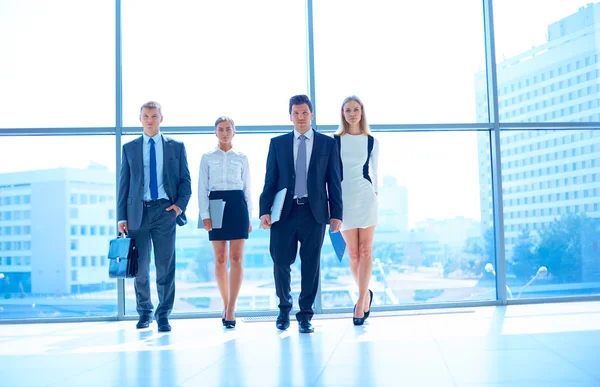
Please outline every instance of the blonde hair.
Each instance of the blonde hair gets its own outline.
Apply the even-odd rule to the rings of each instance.
[[[344,99],[340,109],[341,113],[341,123],[339,128],[335,133],[335,135],[342,136],[340,135],[348,134],[350,129],[350,124],[345,120],[343,110],[345,104],[351,101],[356,101],[360,105],[361,109],[361,120],[359,121],[359,125],[361,133],[365,135],[371,135],[370,129],[367,123],[366,115],[364,105],[360,99],[357,96],[353,95]]]

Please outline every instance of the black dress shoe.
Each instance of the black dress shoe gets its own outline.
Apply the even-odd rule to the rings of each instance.
[[[147,316],[142,316],[136,325],[136,329],[143,329],[148,328],[152,319],[151,317]]]
[[[313,333],[314,331],[314,329],[310,321],[306,320],[301,320],[303,321],[299,321],[299,332],[302,333]]]
[[[171,331],[171,327],[169,323],[167,318],[161,318],[157,320],[158,327],[158,331],[161,332],[167,332]]]
[[[369,311],[364,312],[364,318],[365,320],[369,317],[374,294],[373,293],[370,289],[368,289],[370,294],[369,309]]]
[[[235,328],[236,324],[236,320],[235,319],[233,320],[224,320],[224,324],[223,324],[225,328],[230,329]]]
[[[290,322],[289,313],[280,312],[276,321],[276,325],[277,329],[281,330],[285,330],[289,328],[290,324]]]

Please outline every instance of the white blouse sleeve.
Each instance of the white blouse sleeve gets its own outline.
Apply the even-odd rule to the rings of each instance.
[[[378,140],[374,138],[374,143],[370,158],[369,164],[369,172],[375,192],[378,193],[378,168],[379,148],[379,144]]]
[[[253,208],[251,194],[251,186],[250,171],[248,157],[245,155],[242,170],[243,190],[248,209],[249,219],[253,218],[252,217],[252,212]]]
[[[198,185],[198,201],[200,216],[202,220],[210,218],[209,205],[209,168],[207,158],[207,154],[203,154],[201,159],[200,166]]]

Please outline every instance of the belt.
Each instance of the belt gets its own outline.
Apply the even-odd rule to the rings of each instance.
[[[144,207],[157,207],[163,204],[170,203],[170,200],[166,199],[157,199],[159,200],[144,201],[143,204]]]
[[[293,199],[293,203],[297,205],[303,205],[308,204],[308,197],[305,197],[301,198],[295,198]]]

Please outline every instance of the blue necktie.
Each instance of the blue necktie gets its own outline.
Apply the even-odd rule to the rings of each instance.
[[[299,198],[305,197],[307,193],[307,179],[306,168],[307,170],[306,162],[307,158],[306,153],[306,141],[307,137],[301,134],[298,138],[300,142],[299,144],[296,162],[296,168],[295,191],[295,195]]]
[[[149,141],[150,143],[150,178],[149,185],[151,200],[157,200],[158,198],[157,170],[156,152],[154,139],[153,141],[152,137]]]

